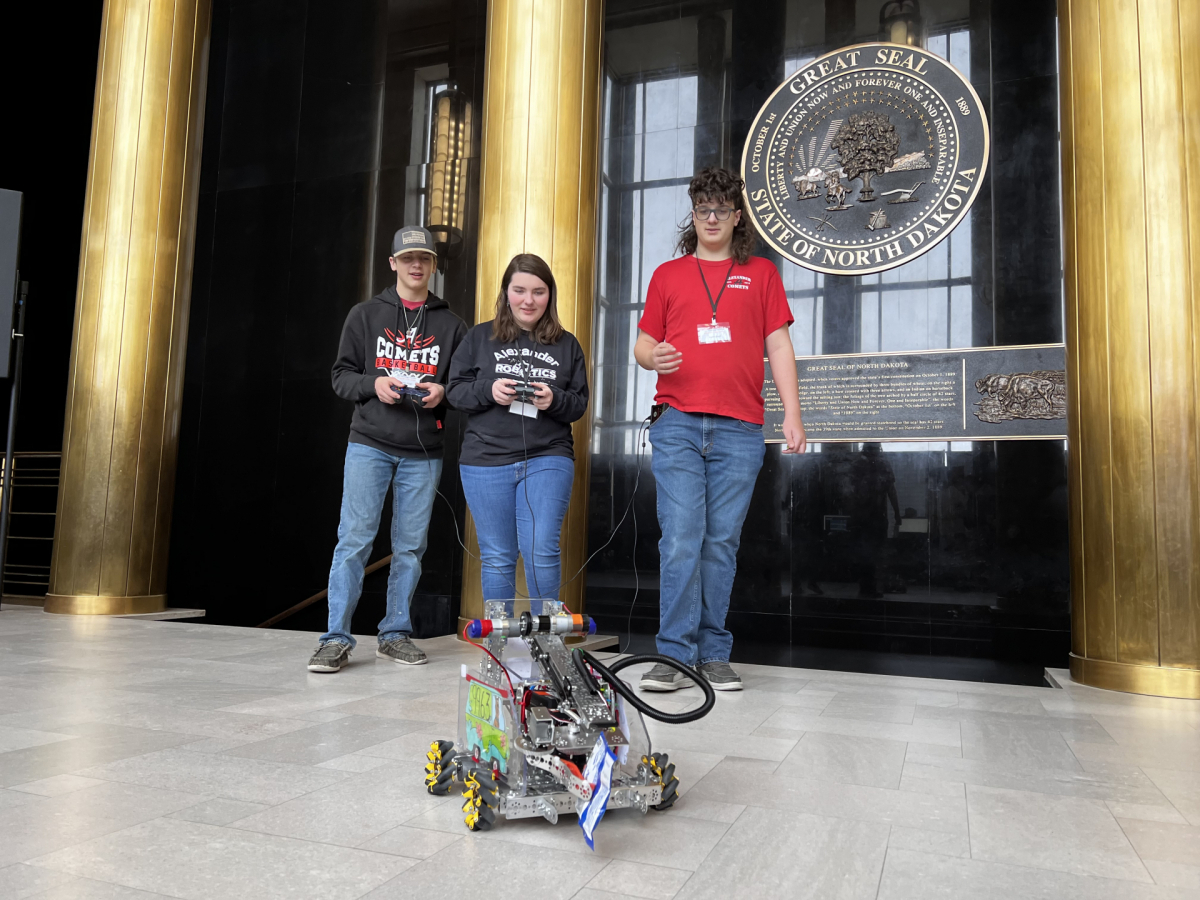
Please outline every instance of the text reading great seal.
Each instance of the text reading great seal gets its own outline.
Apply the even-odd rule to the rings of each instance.
[[[887,43],[867,43],[826,54],[799,70],[778,88],[759,111],[745,145],[742,166],[749,216],[766,243],[797,264],[827,274],[858,275],[879,272],[912,261],[946,237],[963,219],[979,191],[988,162],[989,130],[980,101],[967,79],[942,58],[919,48]]]

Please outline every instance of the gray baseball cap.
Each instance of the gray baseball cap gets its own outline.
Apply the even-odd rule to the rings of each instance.
[[[433,235],[424,227],[417,225],[406,225],[394,233],[391,251],[393,256],[409,251],[423,251],[437,257]]]

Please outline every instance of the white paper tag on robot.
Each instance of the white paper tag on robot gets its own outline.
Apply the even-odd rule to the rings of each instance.
[[[583,773],[583,778],[594,785],[593,797],[579,813],[579,822],[589,848],[594,849],[594,832],[605,812],[611,791],[611,775],[616,759],[607,745],[603,736],[599,736]]]

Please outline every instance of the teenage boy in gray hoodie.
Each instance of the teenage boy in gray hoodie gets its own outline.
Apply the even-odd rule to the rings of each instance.
[[[389,486],[393,487],[392,552],[385,618],[380,622],[376,657],[411,665],[426,663],[426,654],[411,642],[410,602],[419,579],[430,516],[442,467],[446,383],[451,357],[466,332],[466,324],[427,288],[437,261],[432,234],[421,226],[406,226],[395,233],[389,262],[397,283],[350,311],[343,326],[338,356],[332,368],[333,387],[338,396],[355,402],[345,463],[341,514],[328,588],[329,625],[307,667],[310,672],[336,672],[346,665],[356,642],[350,632],[351,619],[362,591],[364,570],[378,530],[383,502]]]

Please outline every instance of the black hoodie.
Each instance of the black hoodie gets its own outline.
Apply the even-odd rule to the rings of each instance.
[[[504,345],[493,339],[491,321],[473,326],[453,358],[448,395],[453,407],[469,415],[459,459],[460,464],[476,466],[503,466],[534,457],[557,456],[573,458],[572,423],[584,416],[589,398],[584,354],[576,338],[567,331],[555,344],[538,344],[525,334],[516,341]],[[492,395],[492,385],[500,377],[548,384],[554,396],[551,405],[534,419],[512,414],[509,407],[497,404]]]
[[[352,307],[343,326],[338,356],[332,368],[332,386],[339,397],[355,402],[349,441],[369,446],[392,455],[404,457],[440,456],[443,445],[443,422],[447,408],[445,400],[434,409],[426,409],[411,397],[398,398],[395,405],[385,405],[376,396],[375,379],[390,374],[399,385],[428,381],[446,385],[451,358],[466,332],[466,324],[439,298],[430,293],[423,307],[413,311],[403,307],[394,284],[368,301]]]

